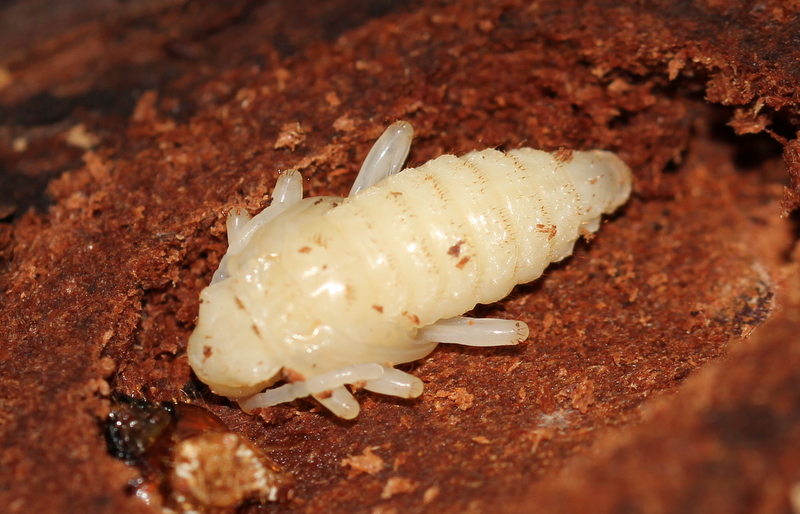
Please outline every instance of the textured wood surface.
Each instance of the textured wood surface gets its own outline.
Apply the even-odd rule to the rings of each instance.
[[[786,2],[477,2],[330,2],[148,2],[139,8],[80,2],[55,25],[52,13],[8,1],[0,9],[0,327],[0,502],[11,512],[158,512],[158,495],[148,507],[126,485],[140,472],[109,456],[101,433],[114,391],[153,401],[187,401],[210,410],[268,454],[296,479],[293,500],[241,507],[245,512],[789,512],[800,503],[800,421],[797,337],[800,322],[795,219],[780,216],[798,204],[800,166],[796,151],[799,15]],[[417,135],[408,164],[485,147],[604,148],[617,152],[635,170],[634,196],[588,244],[580,243],[575,255],[498,304],[479,307],[476,314],[523,319],[533,330],[528,342],[514,350],[443,347],[406,369],[426,382],[419,400],[403,401],[357,392],[363,411],[355,421],[340,421],[309,399],[247,415],[204,389],[192,376],[184,352],[196,319],[198,292],[207,284],[225,249],[224,212],[233,207],[264,208],[278,170],[298,166],[307,177],[306,194],[345,194],[373,140],[398,117],[413,122]],[[36,38],[23,32],[38,19],[43,30]]]

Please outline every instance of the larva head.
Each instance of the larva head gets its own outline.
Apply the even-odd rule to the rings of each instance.
[[[268,345],[264,344],[252,319],[236,296],[232,286],[234,282],[229,279],[210,286],[202,292],[198,324],[189,340],[187,352],[190,364],[199,379],[208,385],[215,393],[233,398],[251,395],[259,392],[273,383],[279,378],[282,366]]]
[[[340,198],[318,197],[301,201],[260,229],[242,251],[232,255],[227,263],[229,277],[210,286],[203,291],[198,324],[189,341],[189,361],[197,376],[216,393],[234,398],[252,395],[271,385],[285,372],[290,377],[304,379],[361,363],[402,363],[418,359],[430,352],[435,345],[420,345],[414,338],[416,331],[410,321],[401,316],[401,322],[391,321],[388,311],[374,305],[375,291],[363,272],[369,265],[364,255],[324,214],[334,208],[345,209]]]

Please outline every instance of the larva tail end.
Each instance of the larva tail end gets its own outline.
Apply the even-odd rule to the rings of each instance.
[[[594,152],[602,161],[604,166],[611,171],[616,179],[616,184],[615,193],[609,200],[608,206],[605,210],[606,213],[611,213],[627,201],[630,195],[632,188],[632,172],[625,162],[614,153],[609,151],[594,150]]]

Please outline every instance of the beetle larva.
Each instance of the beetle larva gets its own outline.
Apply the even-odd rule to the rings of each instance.
[[[302,199],[302,178],[294,169],[279,175],[272,204],[253,219],[239,210],[228,219],[229,249],[210,285],[202,293],[198,325],[189,342],[189,361],[198,377],[217,393],[236,399],[246,411],[311,395],[340,418],[355,418],[360,406],[344,384],[358,384],[371,391],[405,398],[418,397],[424,387],[419,379],[392,366],[424,357],[440,342],[479,346],[512,345],[527,338],[529,328],[521,321],[459,317],[479,303],[492,303],[505,297],[515,285],[538,278],[548,264],[569,256],[580,234],[598,230],[602,213],[610,213],[627,200],[631,189],[631,171],[615,154],[604,151],[573,152],[562,158],[526,147],[505,153],[490,148],[461,156],[445,155],[397,174],[409,150],[413,131],[407,122],[398,122],[388,128],[369,153],[348,198],[322,197]],[[290,383],[256,395],[283,377]]]

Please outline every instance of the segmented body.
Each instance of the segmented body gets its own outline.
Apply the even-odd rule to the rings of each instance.
[[[298,201],[256,230],[242,248],[227,257],[225,278],[204,290],[199,322],[190,342],[190,360],[198,376],[218,392],[234,397],[250,397],[282,376],[307,385],[283,386],[295,390],[260,401],[247,400],[244,406],[252,408],[311,393],[341,417],[354,417],[353,404],[342,384],[365,381],[368,389],[400,396],[416,396],[422,387],[391,366],[425,357],[440,341],[482,345],[480,334],[505,332],[506,336],[487,344],[513,344],[528,335],[524,324],[495,319],[484,326],[458,316],[479,304],[503,299],[515,285],[538,278],[548,264],[569,256],[579,235],[597,230],[602,213],[611,212],[627,200],[631,185],[630,170],[616,155],[603,151],[573,152],[561,160],[550,153],[524,148],[505,153],[490,149],[459,156],[446,155],[384,179],[347,198],[317,197]],[[397,391],[387,389],[389,381],[401,388]]]

